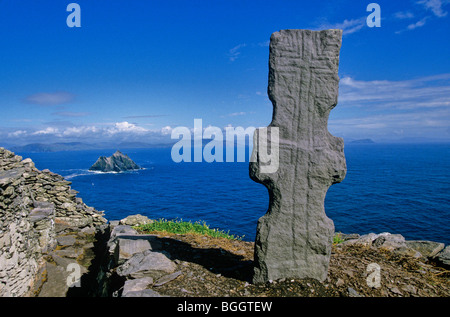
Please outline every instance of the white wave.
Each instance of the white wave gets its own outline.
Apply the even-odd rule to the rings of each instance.
[[[78,171],[63,177],[67,180],[73,179],[73,178],[81,176],[93,175],[98,174],[96,175],[109,174],[113,174],[132,173],[136,173],[142,170],[153,169],[155,168],[153,167],[149,167],[151,168],[144,168],[133,170],[119,172],[115,171],[104,172],[100,171],[82,170],[78,169],[74,169],[64,170],[67,171]]]
[[[89,171],[87,170],[77,170],[80,172],[73,173],[69,175],[63,177],[67,180],[68,180],[72,179],[76,177],[90,175]]]

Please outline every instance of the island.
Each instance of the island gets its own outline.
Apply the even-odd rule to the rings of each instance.
[[[99,157],[97,161],[89,168],[90,171],[111,172],[119,172],[143,169],[139,166],[126,155],[117,150],[112,156],[108,157],[103,156]]]
[[[358,139],[356,140],[351,141],[348,143],[355,144],[374,144],[375,142],[371,139]]]

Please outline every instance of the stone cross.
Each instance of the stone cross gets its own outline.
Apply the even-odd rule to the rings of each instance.
[[[259,219],[255,245],[255,264],[253,281],[256,283],[283,278],[313,278],[323,282],[327,275],[334,229],[333,221],[326,216],[324,208],[324,201],[327,190],[331,185],[342,181],[346,173],[343,139],[332,136],[327,129],[329,113],[337,105],[339,79],[338,75],[339,53],[341,45],[342,30],[313,31],[309,30],[283,30],[272,34],[270,42],[268,95],[273,104],[273,120],[267,128],[257,129],[254,136],[254,147],[250,164],[250,176],[253,180],[266,186],[269,193],[269,205],[267,213]],[[262,152],[271,151],[279,151],[279,160],[276,171],[264,168],[268,165]],[[275,132],[277,144],[269,136]]]

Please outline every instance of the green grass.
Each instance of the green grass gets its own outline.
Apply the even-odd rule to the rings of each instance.
[[[180,220],[173,220],[159,219],[154,221],[150,224],[140,225],[134,228],[143,233],[168,232],[166,233],[183,234],[191,233],[218,238],[223,238],[237,240],[242,240],[242,238],[234,235],[229,234],[229,230],[228,232],[216,229],[212,229],[203,221],[198,221],[194,223]]]
[[[341,243],[345,241],[342,237],[342,233],[338,232],[336,233],[335,234],[333,238],[333,244],[335,245]]]

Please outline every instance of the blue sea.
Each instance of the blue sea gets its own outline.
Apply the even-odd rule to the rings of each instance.
[[[257,220],[267,212],[269,198],[267,190],[263,185],[253,182],[249,177],[249,163],[174,163],[171,159],[170,148],[149,149],[122,149],[124,153],[145,169],[133,172],[100,174],[87,171],[100,155],[111,156],[117,149],[47,153],[15,153],[25,158],[30,157],[38,169],[48,169],[65,177],[87,205],[105,211],[105,217],[109,220],[119,220],[129,215],[139,213],[150,218],[181,219],[187,221],[204,221],[212,227],[243,237],[243,240],[251,241],[255,239]],[[406,239],[439,241],[450,245],[450,144],[389,145],[385,144],[346,144],[347,176],[342,183],[331,186],[325,199],[325,212],[334,222],[336,232],[363,234],[387,232],[402,234]]]

